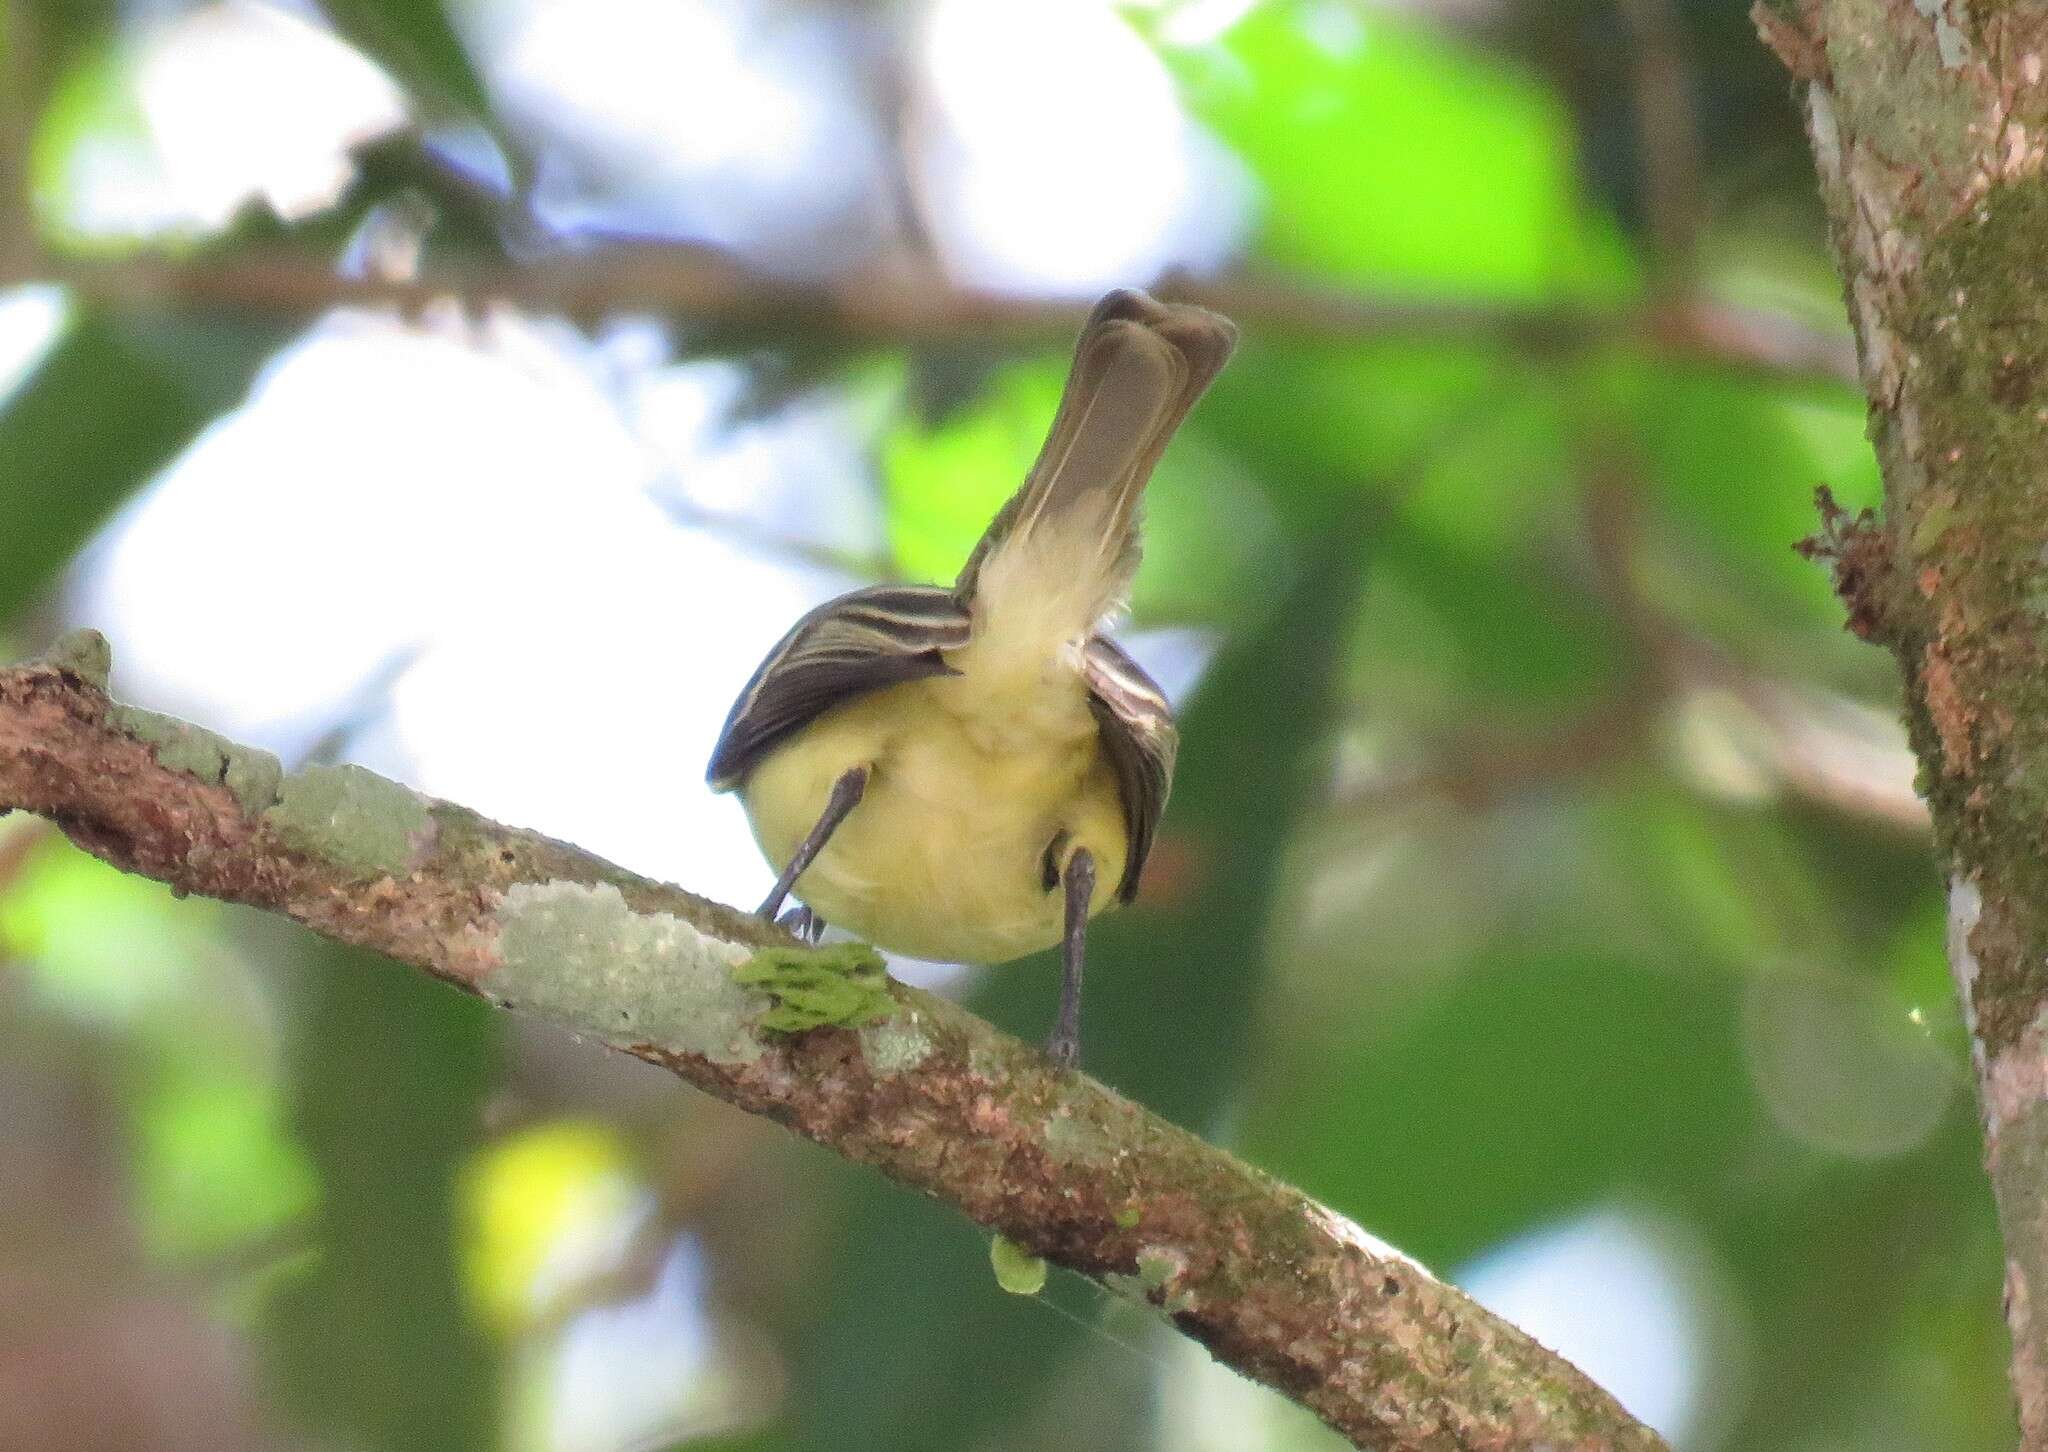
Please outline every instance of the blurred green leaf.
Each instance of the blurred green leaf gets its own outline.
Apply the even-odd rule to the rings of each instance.
[[[1737,1040],[1737,982],[1730,974],[1668,965],[1651,967],[1598,955],[1501,951],[1481,956],[1397,1032],[1367,1037],[1326,1058],[1271,1048],[1248,1115],[1243,1143],[1253,1159],[1441,1270],[1520,1230],[1607,1197],[1632,1194],[1666,1195],[1727,1173],[1741,1148],[1751,1108]]]
[[[688,1439],[666,1448],[663,1452],[780,1452],[786,1444],[774,1429],[754,1429],[742,1432],[714,1434],[706,1437]]]
[[[609,1125],[585,1120],[557,1120],[533,1126],[490,1145],[468,1164],[462,1176],[465,1281],[474,1304],[493,1327],[505,1332],[524,1330],[558,1312],[561,1303],[616,1267],[616,1247],[625,1241],[644,1210],[645,1191],[626,1145]]]
[[[1462,436],[1498,404],[1503,395],[1503,365],[1490,351],[1466,346],[1389,342],[1305,345],[1276,343],[1249,338],[1202,406],[1201,425],[1242,460],[1265,486],[1276,508],[1299,519],[1319,517],[1336,499],[1356,496],[1363,487],[1406,486],[1442,442]]]
[[[32,93],[27,102],[31,116],[46,102],[57,77],[69,70],[81,56],[104,45],[115,31],[123,7],[115,0],[18,0],[0,8],[0,45],[10,51],[19,46],[19,57],[9,55],[9,64],[22,66],[0,74],[27,76]]]
[[[494,1445],[499,1393],[492,1345],[466,1313],[457,1244],[457,1184],[460,1167],[480,1138],[482,1102],[492,1085],[501,1022],[485,1005],[372,955],[305,937],[297,939],[306,959],[305,999],[293,1032],[297,1127],[317,1173],[320,1194],[312,1265],[279,1289],[269,1317],[270,1343],[285,1399],[303,1421],[367,1452],[471,1452]]]
[[[1541,82],[1431,28],[1387,11],[1282,0],[1257,7],[1210,46],[1165,49],[1191,108],[1251,164],[1265,195],[1261,255],[1310,276],[1381,287],[1524,300],[1611,295],[1632,286],[1633,271],[1611,227],[1586,215],[1577,196],[1569,118]],[[1510,537],[1528,502],[1552,489],[1559,476],[1557,402],[1512,376],[1504,346],[1383,340],[1309,346],[1251,338],[1205,408],[1204,424],[1229,440],[1261,478],[1284,482],[1275,503],[1354,491],[1365,482],[1414,489],[1417,520],[1471,543]]]
[[[1752,609],[1767,616],[1795,609],[1804,622],[1838,624],[1842,613],[1825,572],[1793,554],[1792,545],[1815,529],[1814,487],[1826,482],[1850,510],[1876,504],[1881,492],[1875,455],[1864,435],[1865,413],[1861,400],[1798,399],[1769,384],[1728,374],[1661,369],[1643,372],[1634,425],[1658,499],[1669,517],[1710,553],[1711,563],[1738,582],[1731,592],[1748,597]]]
[[[1760,975],[1815,961],[1852,973],[1866,967],[1822,910],[1846,911],[1781,813],[1704,804],[1632,772],[1585,807],[1563,807],[1580,826],[1564,834],[1525,815],[1495,820],[1503,851],[1539,854],[1554,867],[1533,906],[1514,898],[1482,947],[1416,989],[1396,994],[1375,980],[1407,971],[1404,962],[1358,961],[1348,971],[1371,976],[1333,1002],[1381,1005],[1334,1024],[1327,1013],[1266,1049],[1244,1132],[1248,1153],[1442,1271],[1510,1237],[1605,1203],[1649,1204],[1697,1228],[1734,1288],[1742,1341],[1764,1364],[1714,1359],[1742,1347],[1706,1347],[1709,1385],[1750,1372],[1757,1401],[1729,1392],[1735,1430],[1715,1446],[1799,1445],[1869,1408],[1927,1429],[1894,1445],[1928,1449],[2007,1443],[1950,1441],[1960,1423],[1870,1389],[1921,1295],[1915,1279],[1951,1277],[1981,1314],[1995,1298],[2000,1265],[1962,1084],[1968,1070],[1959,1050],[1951,1055],[1957,1090],[1925,1140],[1862,1160],[1792,1137],[1767,1104],[1758,1032],[1827,1034],[1810,1087],[1825,1108],[1853,1025],[1826,1017],[1804,1026],[1756,1017],[1779,1000],[1752,998]],[[1879,984],[1860,1027],[1860,1072],[1897,1072],[1884,1093],[1925,1096],[1934,1066],[1911,1046],[1910,1000]],[[1852,1118],[1883,1113],[1861,1098],[1834,1105]],[[1913,914],[1918,936],[1939,932],[1938,915]],[[1841,843],[1839,823],[1815,845]]]
[[[182,1073],[161,1073],[139,1109],[134,1160],[140,1210],[157,1254],[180,1260],[225,1254],[298,1219],[313,1203],[313,1180],[308,1165],[286,1133],[279,1087],[274,1079],[217,1056],[208,1063],[185,1062]]]
[[[1435,30],[1387,11],[1304,0],[1277,0],[1256,7],[1212,47],[1168,51],[1190,107],[1252,166],[1267,200],[1260,250],[1273,261],[1330,277],[1524,297],[1548,295],[1564,284],[1627,277],[1611,238],[1595,243],[1579,212],[1573,166],[1574,145],[1566,111],[1540,82]]]
[[[1982,1314],[1992,1282],[2002,1273],[2003,1253],[1994,1222],[1980,1203],[1970,1204],[1968,1177],[1961,1177],[1961,1220],[1950,1244],[1929,1244],[1913,1271],[1877,1373],[1901,1380],[1900,1396],[1927,1446],[2003,1450],[2014,1445],[2014,1421],[2009,1386],[2002,1369],[2010,1353],[2009,1339],[1996,1318]],[[1967,1129],[1953,1138],[1965,1149],[1974,1136]],[[1865,1388],[1846,1388],[1853,1397]]]
[[[118,872],[53,835],[35,846],[0,900],[0,958],[20,962],[22,974],[38,996],[72,1016],[109,1025],[143,1025],[164,1014],[187,985],[198,961],[212,952],[212,915],[202,906],[182,907],[162,884]]]
[[[1996,1317],[2005,1269],[1973,1115],[1953,1105],[1938,1133],[1912,1154],[1871,1162],[1757,1156],[1750,1171],[1695,1201],[1695,1213],[1741,1285],[1759,1365],[1724,1443],[1729,1447],[1825,1445],[1849,1428],[1865,1428],[1849,1446],[1932,1452],[2001,1452],[2014,1445],[2011,1403],[2002,1382],[2008,1344]],[[1966,1406],[1952,1399],[1957,1385],[1991,1393]],[[1925,1384],[1931,1373],[1950,1384],[1944,1388]],[[1938,1326],[1946,1335],[1930,1344],[1927,1334]],[[1943,1307],[1973,1306],[1974,1315]]]
[[[159,155],[138,98],[135,54],[114,32],[83,46],[50,80],[49,93],[30,140],[29,177],[39,227],[61,245],[82,250],[121,246],[136,236],[155,234],[172,212]]]
[[[141,315],[122,318],[77,308],[64,334],[29,377],[0,406],[0,620],[9,619],[51,584],[93,531],[219,413],[240,400],[256,370],[280,342],[278,333],[265,326]]]
[[[1940,896],[1895,891],[1892,904],[1902,911],[1902,919],[1888,939],[1881,941],[1872,957],[1879,968],[1890,965],[1885,982],[1904,1010],[1926,1025],[1931,1036],[1949,1045],[1955,1062],[1964,1062],[1968,1053],[1968,1035],[1946,956],[1947,912]]]
[[[890,544],[896,559],[913,580],[952,580],[993,515],[1020,485],[1048,430],[1060,393],[1064,364],[1049,359],[1000,372],[976,400],[947,418],[925,425],[906,413],[882,442],[881,459]]]
[[[1466,552],[1491,556],[1505,564],[1521,555],[1563,509],[1572,511],[1576,502],[1569,393],[1573,382],[1518,369],[1505,370],[1486,407],[1474,409],[1468,426],[1445,429],[1440,446],[1426,450],[1412,478],[1392,481],[1402,517],[1427,535]]]
[[[431,108],[491,127],[493,113],[485,83],[449,17],[447,8],[436,0],[316,0],[336,31],[389,71],[411,95]]]
[[[246,968],[222,943],[223,912],[206,903],[179,903],[163,885],[118,872],[51,833],[35,844],[0,900],[0,958],[15,960],[38,1001],[82,1021],[119,1044],[120,1086],[128,1111],[136,1208],[143,1239],[153,1254],[177,1262],[229,1254],[279,1230],[306,1209],[312,1192],[307,1168],[284,1124],[283,1093],[260,1006],[247,991]]]
[[[1658,925],[1667,944],[1729,966],[1768,971],[1797,950],[1813,961],[1834,960],[1839,943],[1830,924],[1818,922],[1802,866],[1776,819],[1738,808],[1718,810],[1698,798],[1652,783],[1625,781],[1614,790],[1594,795],[1587,805],[1595,858],[1589,868],[1628,901],[1627,911],[1643,923]]]
[[[1448,653],[1433,654],[1426,664],[1454,685],[1461,712],[1469,712],[1478,699],[1490,710],[1544,708],[1577,712],[1615,690],[1628,657],[1621,629],[1599,602],[1573,581],[1562,561],[1546,560],[1533,539],[1493,557],[1435,541],[1412,529],[1392,530],[1382,548],[1381,570],[1411,599],[1426,607],[1443,634],[1418,637],[1392,636],[1367,630],[1387,650],[1403,650],[1419,645],[1450,646]]]

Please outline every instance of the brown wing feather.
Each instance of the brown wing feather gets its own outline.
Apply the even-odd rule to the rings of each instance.
[[[972,619],[950,591],[936,587],[893,585],[857,590],[821,605],[800,619],[755,671],[728,715],[706,771],[712,789],[725,792],[740,784],[766,754],[823,713],[884,686],[952,672],[940,652],[967,646]]]
[[[1161,690],[1127,653],[1105,636],[1090,636],[1083,657],[1083,670],[1090,689],[1090,706],[1096,716],[1104,746],[1118,780],[1130,848],[1117,892],[1120,902],[1132,901],[1169,794],[1178,741],[1170,706]]]

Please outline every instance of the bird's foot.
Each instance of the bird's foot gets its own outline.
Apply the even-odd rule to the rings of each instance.
[[[808,946],[815,947],[821,940],[826,924],[808,905],[800,904],[772,919],[782,928]]]
[[[1080,1054],[1078,1031],[1056,1028],[1048,1037],[1043,1050],[1058,1069],[1073,1069],[1078,1065]]]

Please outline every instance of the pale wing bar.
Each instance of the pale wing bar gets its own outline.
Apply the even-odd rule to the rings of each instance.
[[[1083,669],[1090,691],[1090,705],[1098,722],[1104,747],[1117,777],[1130,848],[1116,894],[1126,904],[1133,899],[1169,793],[1179,738],[1170,707],[1162,691],[1125,651],[1104,635],[1089,638],[1083,656]]]
[[[737,786],[761,759],[792,734],[831,709],[885,686],[953,672],[941,652],[963,649],[969,642],[972,619],[949,590],[926,586],[886,585],[855,591],[823,604],[799,620],[754,673],[729,714],[706,772],[712,789],[723,792]]]

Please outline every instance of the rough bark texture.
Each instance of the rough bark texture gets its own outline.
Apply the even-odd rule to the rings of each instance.
[[[37,812],[108,863],[195,892],[277,912],[342,941],[379,950],[506,1008],[517,1008],[671,1069],[689,1082],[947,1202],[1026,1248],[1154,1308],[1228,1364],[1310,1407],[1357,1445],[1380,1452],[1653,1449],[1664,1446],[1578,1371],[1345,1219],[941,1000],[850,972],[834,1000],[830,954],[801,953],[773,926],[532,833],[506,828],[353,767],[310,767],[285,776],[274,759],[183,723],[118,705],[105,696],[106,645],[87,631],[39,661],[0,672],[0,806]],[[849,1026],[775,1032],[799,1007],[829,1019],[839,1001]]]
[[[2048,932],[2048,179],[2042,171],[2048,148],[2048,3],[2035,0],[1805,0],[1756,8],[1759,31],[1797,77],[1855,332],[1885,486],[1884,520],[1850,519],[1833,510],[1810,551],[1831,558],[1856,633],[1890,648],[1904,673],[1909,727],[1950,887],[1950,959],[1973,1037],[1989,1168],[2008,1254],[2006,1305],[2023,1447],[2048,1448]]]

